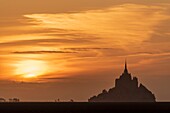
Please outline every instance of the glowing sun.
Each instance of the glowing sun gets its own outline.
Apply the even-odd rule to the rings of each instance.
[[[46,73],[47,70],[47,66],[45,62],[44,61],[34,60],[28,60],[24,61],[21,61],[16,64],[16,73],[17,75],[21,75],[22,78],[36,78]]]
[[[38,76],[38,75],[31,73],[33,74],[29,73],[31,74],[24,75],[24,78],[33,78]]]

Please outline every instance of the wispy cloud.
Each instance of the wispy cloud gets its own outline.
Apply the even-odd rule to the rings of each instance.
[[[78,44],[82,43],[86,44],[91,43],[95,40],[92,40],[88,38],[87,39],[85,38],[70,38],[66,39],[68,38],[63,39],[57,38],[49,38],[45,39],[40,39],[24,40],[19,40],[15,41],[5,42],[0,43],[1,48],[2,47],[17,46],[27,46],[38,45],[42,45],[47,46],[48,44],[48,46],[52,45],[52,46],[56,45],[67,44]]]
[[[112,50],[116,48],[62,48],[60,49],[68,50],[79,51],[83,51],[96,50]],[[119,49],[118,47],[117,49]]]
[[[18,54],[56,54],[69,53],[75,53],[77,52],[65,51],[15,51],[17,52],[13,52],[11,53]]]
[[[135,43],[137,44],[149,38],[152,32],[154,32],[154,27],[160,22],[169,18],[170,17],[164,14],[167,10],[163,6],[157,5],[159,6],[152,6],[133,4],[123,4],[125,5],[116,6],[114,7],[101,10],[95,10],[77,13],[66,14],[41,14],[23,15],[28,18],[35,19],[39,25],[40,26],[50,28],[57,28],[69,30],[77,30],[84,33],[89,34],[96,34],[96,36],[102,37],[103,41],[108,43],[111,42],[116,42],[113,44],[116,44],[120,46],[123,44]],[[147,18],[143,18],[147,16],[145,15],[150,16]],[[140,12],[141,13],[136,13],[136,12]]]

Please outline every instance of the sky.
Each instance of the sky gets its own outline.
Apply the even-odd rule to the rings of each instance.
[[[115,79],[119,77],[123,71],[125,59],[128,61],[128,68],[132,75],[138,77],[139,81],[155,94],[157,101],[170,101],[169,81],[170,81],[170,47],[170,0],[143,0],[139,1],[135,0],[64,0],[46,0],[42,1],[38,0],[0,0],[0,73],[0,97],[6,98],[6,99],[15,97],[19,98],[23,101],[53,101],[59,98],[64,101],[72,99],[76,101],[86,101],[92,96],[99,93],[104,89],[108,89],[114,87]]]

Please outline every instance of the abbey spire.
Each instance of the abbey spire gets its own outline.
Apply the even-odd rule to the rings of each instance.
[[[124,73],[128,73],[127,64],[127,60],[125,60],[125,64]]]

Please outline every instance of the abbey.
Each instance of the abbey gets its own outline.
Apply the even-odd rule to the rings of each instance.
[[[103,90],[104,91],[96,96],[91,97],[88,101],[91,102],[156,102],[156,99],[153,93],[147,89],[144,85],[140,84],[140,86],[138,83],[138,79],[136,77],[132,77],[130,73],[129,73],[127,68],[127,64],[125,61],[125,68],[123,73],[119,78],[115,80],[115,87],[110,89],[109,91]]]

